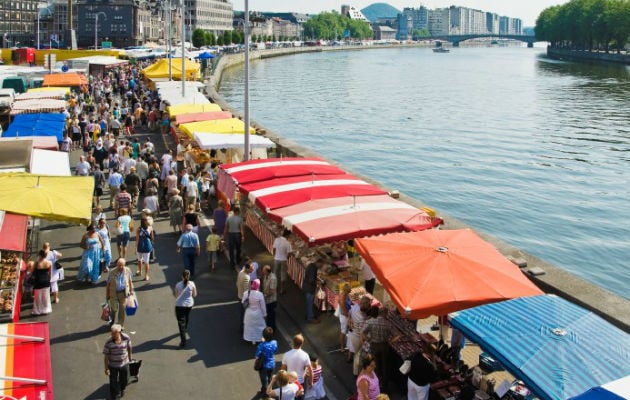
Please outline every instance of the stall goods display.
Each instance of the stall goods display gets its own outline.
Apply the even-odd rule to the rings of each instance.
[[[3,250],[0,259],[0,313],[12,313],[13,309],[15,289],[18,281],[18,266],[20,262],[20,257],[18,253]]]

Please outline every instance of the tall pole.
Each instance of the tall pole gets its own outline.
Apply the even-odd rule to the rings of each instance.
[[[250,125],[249,94],[249,57],[250,47],[249,42],[250,38],[249,13],[248,0],[245,0],[245,18],[244,33],[245,55],[244,65],[245,71],[244,100],[244,161],[248,161],[250,158],[250,144],[249,129]]]
[[[185,85],[186,81],[185,70],[185,15],[185,0],[181,0],[181,52],[182,50],[181,58],[181,71],[182,93],[182,98],[186,97],[185,96]]]
[[[97,50],[98,32],[98,21],[99,13],[96,13],[95,16],[94,35],[94,49]]]
[[[37,13],[37,48],[39,51],[40,47],[40,9],[38,4]]]
[[[168,67],[169,65],[168,73],[169,81],[172,81],[172,7],[171,0],[168,0],[168,21],[167,25],[168,29]]]

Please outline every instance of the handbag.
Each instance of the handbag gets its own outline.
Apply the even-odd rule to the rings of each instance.
[[[249,300],[251,289],[247,291],[248,295],[247,298],[242,301],[242,305],[244,309],[247,309],[249,306]]]
[[[133,295],[128,296],[126,300],[125,307],[125,313],[127,316],[131,316],[135,315],[136,312],[138,307],[137,298],[136,300],[135,295],[131,294]]]
[[[264,365],[264,361],[263,356],[264,358],[264,353],[261,352],[261,355],[255,359],[254,366],[254,370],[259,371],[263,369]]]
[[[110,322],[111,318],[111,313],[109,305],[106,303],[102,305],[101,317],[100,317],[102,321]]]

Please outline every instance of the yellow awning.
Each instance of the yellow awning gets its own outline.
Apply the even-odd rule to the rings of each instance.
[[[28,94],[29,93],[52,92],[65,91],[66,94],[70,94],[71,88],[69,87],[40,87],[38,88],[32,88],[27,90]]]
[[[162,59],[142,70],[142,74],[148,79],[161,78],[165,78],[169,77],[169,63],[168,59]],[[200,64],[186,59],[185,66],[187,79],[194,79],[198,77],[200,68]],[[182,65],[181,58],[173,58],[171,64],[171,74],[174,79],[181,80],[181,75]]]
[[[202,121],[190,123],[182,124],[179,125],[179,129],[193,139],[193,132],[202,133],[213,133],[244,134],[245,130],[244,122],[236,118],[230,118],[228,119]],[[250,133],[254,134],[256,129],[250,127]]]
[[[172,118],[178,115],[185,114],[203,112],[222,111],[221,107],[217,103],[195,104],[179,104],[166,107],[170,117]]]
[[[94,179],[90,177],[74,177],[35,175],[26,173],[6,173],[0,175],[0,209],[13,213],[51,220],[68,222],[72,223],[89,224],[91,217],[92,199],[94,188]]]

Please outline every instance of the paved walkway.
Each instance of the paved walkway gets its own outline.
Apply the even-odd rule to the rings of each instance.
[[[155,220],[157,262],[151,265],[151,280],[147,282],[134,278],[139,305],[138,314],[127,318],[125,325],[134,345],[134,358],[144,360],[139,382],[130,385],[125,396],[134,399],[254,399],[259,388],[258,374],[253,369],[254,346],[243,341],[239,334],[239,305],[236,300],[235,278],[237,273],[222,259],[215,271],[208,270],[204,253],[197,262],[196,282],[199,292],[189,326],[190,341],[186,349],[178,350],[179,340],[171,289],[179,279],[183,268],[180,255],[174,250],[177,237],[168,225],[168,215],[164,212]],[[53,305],[53,314],[41,317],[30,317],[30,303],[22,307],[22,321],[49,321],[50,327],[54,387],[56,399],[106,399],[108,395],[108,380],[103,370],[102,346],[110,335],[107,325],[99,319],[101,306],[105,299],[105,284],[103,280],[94,286],[75,281],[82,252],[78,244],[86,228],[43,221],[38,242],[50,241],[53,248],[63,253],[62,261],[67,277],[60,285],[60,303]],[[279,341],[278,362],[289,347],[289,338],[296,333],[303,332],[306,338],[305,350],[317,354],[324,368],[324,376],[330,399],[346,399],[355,388],[350,366],[338,352],[328,353],[338,347],[338,320],[330,314],[321,316],[322,324],[304,325],[304,299],[296,285],[289,285],[288,291],[280,298],[277,318],[279,331],[276,337]],[[262,265],[272,262],[270,254],[248,230],[243,250]],[[172,138],[142,132],[136,135],[142,140],[149,134],[156,147],[156,154],[161,155],[166,145],[173,146]],[[127,259],[132,271],[136,270],[135,252],[130,250]],[[106,208],[109,226],[113,230],[113,212]],[[78,161],[79,152],[71,153],[72,166]],[[206,227],[200,234],[202,241],[209,232]],[[101,204],[108,205],[110,200],[105,196]],[[114,243],[112,258],[118,257]],[[133,249],[133,241],[128,248]]]

